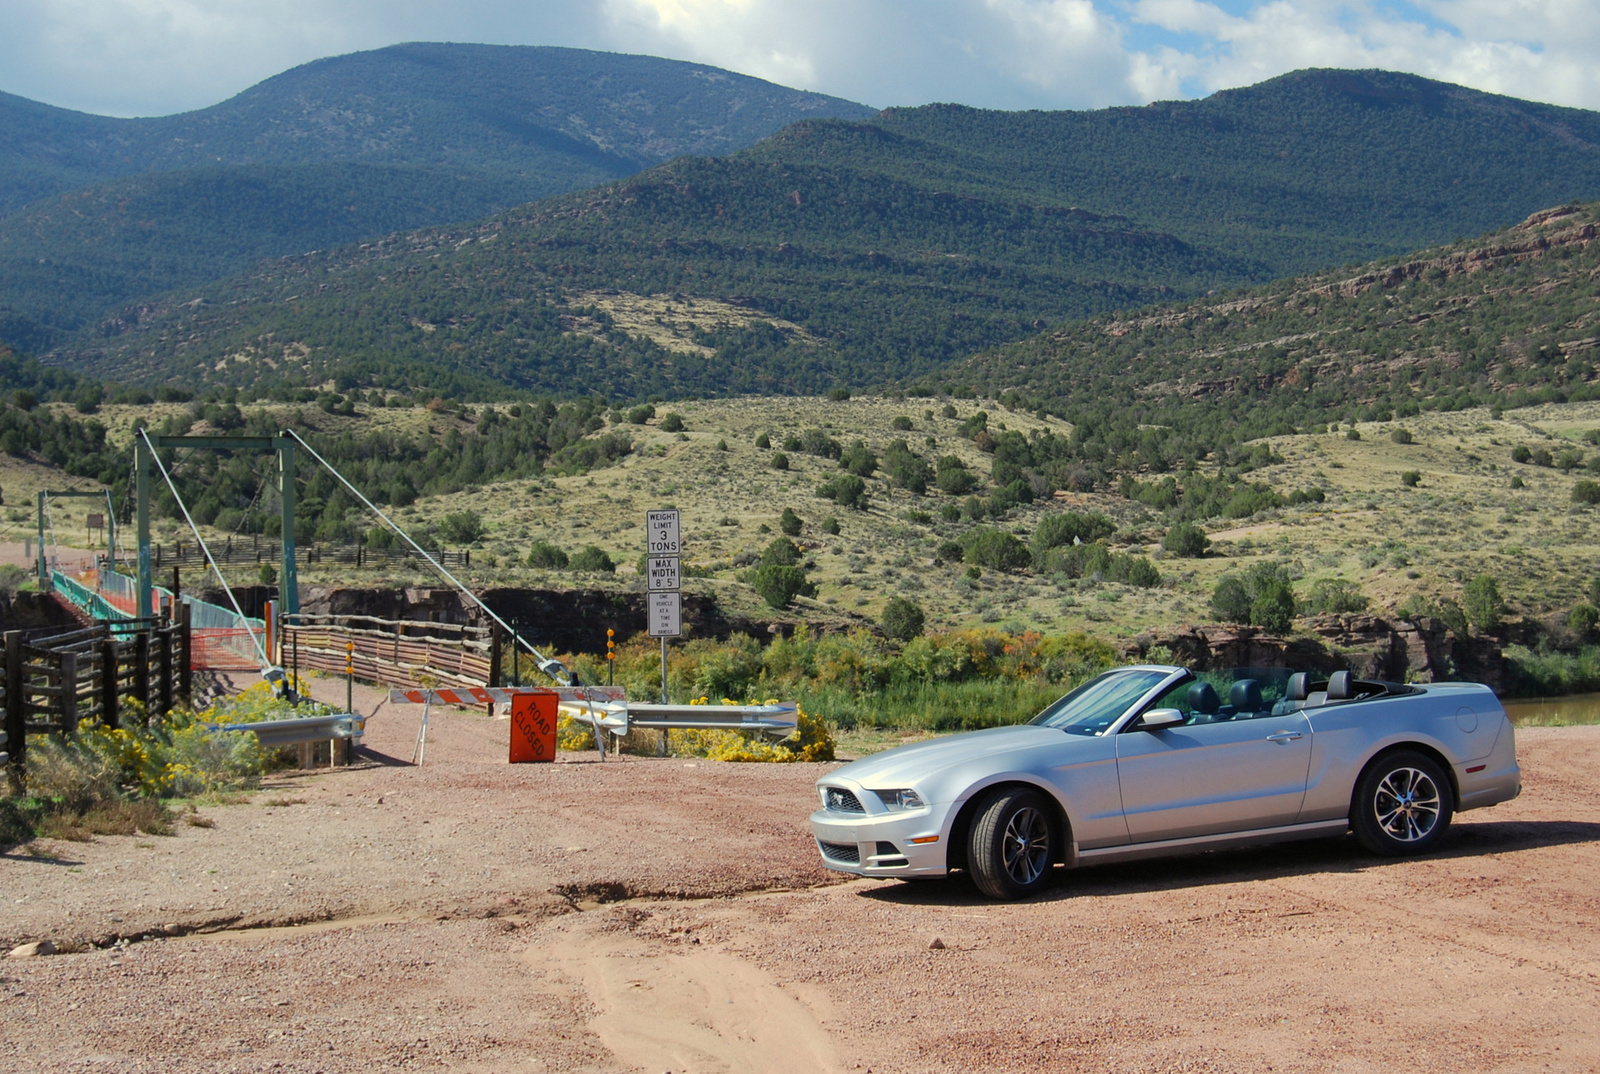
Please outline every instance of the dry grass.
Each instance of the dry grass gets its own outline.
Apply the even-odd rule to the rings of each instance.
[[[687,560],[710,574],[687,582],[688,589],[713,592],[729,613],[773,614],[736,576],[735,556],[758,551],[777,535],[781,510],[790,506],[805,522],[800,538],[820,591],[793,611],[803,617],[877,616],[890,595],[905,595],[927,609],[929,629],[987,624],[1006,630],[1082,631],[1113,638],[1210,618],[1206,599],[1219,576],[1263,557],[1284,561],[1305,588],[1324,575],[1352,579],[1383,610],[1412,597],[1459,597],[1462,581],[1484,571],[1496,576],[1516,611],[1532,615],[1556,614],[1585,595],[1600,551],[1595,509],[1571,504],[1571,487],[1586,474],[1513,464],[1509,453],[1519,443],[1561,452],[1600,426],[1600,404],[1567,404],[1511,412],[1498,421],[1482,409],[1359,426],[1359,442],[1337,432],[1273,438],[1284,461],[1249,476],[1285,492],[1316,485],[1328,491],[1326,503],[1272,511],[1242,522],[1210,522],[1215,553],[1197,561],[1162,557],[1160,517],[1140,505],[1105,494],[1073,495],[1017,511],[1002,523],[1025,540],[1043,513],[1067,508],[1104,511],[1117,520],[1124,549],[1153,556],[1165,578],[1158,590],[987,572],[975,581],[933,561],[933,549],[971,524],[939,521],[940,494],[917,498],[875,482],[868,510],[850,511],[814,496],[816,486],[839,472],[835,462],[789,451],[790,470],[774,470],[754,439],[764,431],[773,441],[820,427],[846,445],[858,437],[880,452],[899,436],[927,458],[953,453],[986,476],[990,460],[957,434],[960,421],[980,408],[989,410],[992,427],[1066,432],[1067,425],[972,402],[958,402],[955,420],[936,416],[943,400],[742,398],[667,404],[688,423],[684,434],[663,433],[658,422],[632,427],[638,450],[617,466],[574,477],[498,483],[420,502],[396,513],[404,525],[431,522],[454,510],[477,509],[489,524],[467,580],[481,586],[641,586],[633,568],[642,547],[644,511],[669,504],[683,510]],[[606,550],[621,566],[616,577],[536,570],[520,565],[530,544],[540,538],[572,551],[592,543]],[[351,420],[305,408],[308,438],[336,435],[343,427],[444,428],[461,420],[416,409],[373,411]],[[64,483],[57,471],[8,458],[0,460],[0,480],[11,504],[31,504],[31,489]],[[306,569],[301,579],[308,584],[413,585],[423,573]],[[88,501],[61,501],[56,509],[57,536],[80,535]],[[117,440],[132,426],[134,408],[107,407],[102,417]],[[1415,442],[1396,444],[1388,435],[1403,426]],[[1407,469],[1422,474],[1416,489],[1400,483]],[[822,521],[837,517],[840,534],[825,534]],[[897,432],[890,422],[910,417],[914,429]],[[240,567],[238,581],[253,581],[253,570]]]
[[[117,800],[100,801],[85,809],[63,808],[44,814],[35,830],[35,837],[85,842],[97,835],[126,835],[141,834],[166,836],[172,834],[172,814],[160,803],[151,799]]]

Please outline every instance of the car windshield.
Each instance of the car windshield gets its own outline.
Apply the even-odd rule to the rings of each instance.
[[[1057,728],[1076,734],[1087,735],[1100,735],[1140,697],[1166,679],[1171,673],[1167,671],[1131,668],[1108,672],[1069,692],[1033,718],[1032,724]]]

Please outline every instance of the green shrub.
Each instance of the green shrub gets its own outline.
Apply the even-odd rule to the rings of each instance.
[[[841,386],[832,389],[828,392],[827,397],[830,401],[839,402],[846,401],[851,398],[851,393],[848,388]]]
[[[1162,541],[1162,548],[1180,557],[1193,558],[1203,557],[1209,547],[1210,541],[1204,530],[1198,524],[1191,522],[1179,522],[1170,527]]]
[[[1030,548],[1036,557],[1053,548],[1065,545],[1090,543],[1109,536],[1115,532],[1115,525],[1107,515],[1096,513],[1083,513],[1068,511],[1057,514],[1047,515],[1041,519],[1030,541]]]
[[[870,477],[877,469],[878,461],[876,456],[863,441],[857,440],[845,451],[841,453],[839,461],[842,469],[861,478]]]
[[[1396,428],[1390,432],[1390,438],[1393,443],[1403,445],[1408,445],[1414,442],[1413,434],[1409,430],[1402,428]]]
[[[763,551],[760,559],[761,565],[780,565],[789,566],[799,563],[801,556],[799,547],[786,536],[780,536],[769,543]]]
[[[572,555],[569,563],[570,569],[577,571],[588,571],[604,573],[614,573],[617,565],[605,551],[594,545],[588,545]]]
[[[968,532],[962,539],[965,561],[978,566],[1002,570],[1019,570],[1029,565],[1030,557],[1025,546],[1013,535],[1002,530],[990,527],[980,527]]]
[[[897,415],[891,422],[891,427],[897,431],[909,431],[913,429],[913,423],[911,418],[905,415]]]
[[[1415,470],[1411,470],[1401,473],[1401,481],[1402,485],[1409,488],[1413,488],[1418,486],[1420,482],[1421,476],[1420,472]]]
[[[922,608],[914,602],[896,595],[887,602],[881,620],[881,624],[885,634],[894,639],[902,641],[909,641],[923,634],[925,622],[925,614]]]
[[[469,509],[445,514],[440,520],[438,526],[441,539],[452,544],[474,544],[482,538],[485,532],[485,528],[481,515],[477,511]]]
[[[1267,561],[1252,566],[1242,577],[1230,574],[1220,579],[1213,592],[1210,604],[1214,614],[1224,621],[1249,624],[1280,633],[1289,629],[1297,610],[1297,604],[1287,570],[1277,562]]]
[[[785,450],[798,450],[817,457],[838,460],[843,454],[843,448],[839,441],[833,438],[822,429],[808,429],[795,442],[795,447],[789,448],[789,441],[785,441]]]
[[[781,471],[787,471],[790,466],[790,461],[789,456],[785,453],[780,451],[772,454],[769,459],[769,464],[771,468]]]
[[[941,492],[951,495],[966,495],[979,487],[979,480],[969,469],[961,468],[942,468],[937,471],[935,480],[936,486]]]
[[[1481,632],[1491,632],[1498,628],[1507,609],[1495,578],[1487,574],[1480,574],[1469,581],[1464,588],[1463,605],[1466,617],[1472,629]]]
[[[1580,480],[1575,483],[1571,493],[1571,502],[1591,505],[1600,503],[1600,481],[1588,480]]]
[[[803,521],[791,507],[785,507],[779,519],[779,529],[785,535],[791,537],[798,536],[801,532],[803,525]]]
[[[864,508],[866,501],[866,486],[862,478],[853,474],[846,474],[835,478],[818,487],[816,493],[819,497],[833,500],[842,506],[850,508]]]
[[[686,425],[682,417],[675,412],[670,412],[665,415],[660,424],[661,431],[677,433],[686,430]]]
[[[1530,463],[1532,459],[1532,452],[1526,445],[1516,445],[1511,452],[1511,458],[1513,462],[1524,464]]]
[[[840,526],[838,520],[832,516],[828,516],[822,523],[822,528],[824,532],[830,535],[838,535],[840,532]]]
[[[772,564],[764,564],[755,571],[753,585],[757,592],[770,607],[779,610],[787,609],[797,596],[808,595],[814,591],[802,569],[795,566]]]
[[[768,450],[772,447],[769,435],[764,431],[756,436],[755,445],[759,450]]]
[[[1369,601],[1357,584],[1341,578],[1323,578],[1314,583],[1304,603],[1305,610],[1311,614],[1326,613],[1358,613],[1366,610],[1369,605]]]
[[[626,422],[637,425],[643,425],[656,416],[655,406],[649,404],[641,404],[628,410],[626,414]]]
[[[1581,603],[1571,608],[1566,618],[1567,627],[1574,634],[1581,638],[1587,637],[1593,634],[1600,621],[1600,610],[1591,604]]]
[[[944,563],[952,563],[963,562],[965,555],[965,550],[959,542],[952,540],[944,540],[938,546],[934,555],[937,560]]]
[[[526,559],[527,566],[535,568],[552,569],[566,569],[569,564],[569,558],[566,552],[552,543],[545,540],[538,540],[533,543]]]

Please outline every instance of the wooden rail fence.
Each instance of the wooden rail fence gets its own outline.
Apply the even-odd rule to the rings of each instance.
[[[354,543],[328,544],[308,543],[296,545],[296,562],[301,565],[338,564],[364,568],[386,568],[393,565],[422,562],[422,557],[409,547],[382,549]],[[219,566],[246,563],[275,565],[281,561],[281,548],[278,542],[231,538],[210,548]],[[152,545],[152,567],[157,570],[167,567],[207,566],[204,553],[194,542],[180,542],[168,545],[156,544]],[[443,566],[470,569],[470,549],[457,550],[431,549],[427,553]]]
[[[294,675],[309,669],[343,676],[348,655],[356,678],[384,685],[414,688],[428,681],[444,686],[497,686],[500,682],[502,640],[500,628],[382,619],[374,617],[302,614],[285,618],[281,657]]]
[[[10,631],[4,634],[5,669],[0,697],[10,756],[9,773],[14,788],[24,785],[28,734],[75,732],[81,722],[94,719],[116,728],[127,716],[127,700],[138,700],[144,707],[144,720],[158,719],[181,701],[187,704],[191,696],[191,635],[186,605],[177,624],[163,619],[122,620],[68,632]]]

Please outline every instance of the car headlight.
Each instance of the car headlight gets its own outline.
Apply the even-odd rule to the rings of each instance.
[[[892,812],[924,808],[925,803],[914,789],[904,789],[877,790],[873,792],[880,800],[887,810]]]

